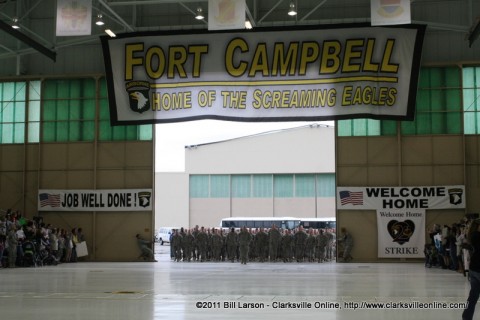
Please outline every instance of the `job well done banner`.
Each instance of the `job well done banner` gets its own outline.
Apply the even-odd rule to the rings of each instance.
[[[215,119],[239,121],[308,121],[344,119],[367,117],[377,119],[413,120],[425,25],[409,25],[382,27],[352,24],[325,27],[313,26],[285,29],[276,28],[232,31],[189,31],[173,33],[125,33],[113,38],[106,36],[101,37],[106,71],[112,125],[141,124],[186,121],[200,119]]]
[[[45,189],[38,192],[38,210],[41,211],[147,211],[152,210],[152,189],[128,189],[96,190],[47,190]]]

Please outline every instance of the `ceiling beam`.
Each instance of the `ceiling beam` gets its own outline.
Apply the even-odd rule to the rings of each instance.
[[[49,58],[55,62],[56,60],[56,52],[53,51],[45,47],[41,44],[19,31],[11,27],[11,25],[5,22],[0,20],[0,29],[1,29],[7,33],[28,45]]]

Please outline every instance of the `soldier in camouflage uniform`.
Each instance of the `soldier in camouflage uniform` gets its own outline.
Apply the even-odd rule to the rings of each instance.
[[[186,234],[184,238],[183,239],[184,255],[184,261],[190,262],[192,258],[192,251],[194,247],[195,243],[195,240],[193,235],[190,229],[188,229]]]
[[[197,237],[199,232],[199,227],[200,226],[196,225],[192,232],[192,234],[194,238],[194,244],[192,248],[193,261],[198,261],[199,257],[199,253]]]
[[[305,256],[307,257],[308,261],[309,262],[313,262],[315,259],[315,254],[314,256],[316,242],[316,238],[313,231],[315,231],[314,230],[310,228],[308,231],[308,236],[305,243]]]
[[[353,238],[346,228],[341,228],[341,236],[337,241],[341,243],[343,243],[344,250],[343,255],[343,260],[344,262],[348,262],[352,260],[351,251],[353,247]]]
[[[212,260],[217,262],[220,261],[221,257],[221,252],[223,244],[223,239],[221,235],[219,230],[214,230],[214,232],[212,236],[212,247],[213,255]]]
[[[277,259],[278,253],[278,249],[281,239],[281,234],[279,230],[277,228],[275,224],[273,224],[272,227],[269,232],[269,253],[270,261],[274,263]]]
[[[305,245],[307,237],[307,234],[303,231],[303,226],[299,226],[298,230],[297,231],[294,235],[295,255],[297,262],[303,262],[304,257],[305,253]]]
[[[282,243],[283,254],[282,254],[284,263],[285,262],[291,262],[292,256],[292,248],[293,238],[289,229],[286,229],[283,236],[281,241]]]
[[[196,240],[197,240],[198,251],[198,255],[197,260],[198,258],[202,262],[206,261],[207,257],[207,253],[208,237],[203,225],[198,233]]]
[[[324,230],[320,229],[319,233],[316,238],[316,255],[319,263],[324,262],[325,260],[326,249],[328,242],[328,237],[325,235]]]
[[[185,242],[186,233],[184,228],[182,226],[180,229],[180,235],[182,239],[180,246],[182,254],[182,261],[186,261],[186,257]]]
[[[334,235],[333,231],[326,231],[325,234],[326,235],[328,240],[326,250],[326,258],[327,260],[331,260],[334,259],[334,255],[335,239],[335,233]]]
[[[240,255],[240,260],[241,264],[247,264],[249,247],[252,236],[245,226],[243,227],[242,227],[240,232],[238,236],[239,249]]]
[[[265,262],[266,259],[268,255],[268,237],[267,233],[265,233],[263,228],[260,228],[259,232],[256,234],[255,241],[256,252],[260,262]]]
[[[237,235],[234,228],[231,228],[230,232],[227,234],[226,241],[228,259],[232,262],[234,262],[235,261],[237,245]]]
[[[175,229],[173,233],[173,234],[170,245],[173,247],[174,261],[180,261],[182,257],[182,252],[181,248],[182,242],[182,237],[177,229]]]
[[[256,257],[257,259],[256,252],[256,234],[255,229],[248,229],[251,236],[251,240],[249,244],[249,246],[248,257],[250,261],[255,261]]]

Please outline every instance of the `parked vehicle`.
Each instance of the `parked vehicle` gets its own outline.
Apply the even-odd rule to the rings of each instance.
[[[172,227],[162,227],[156,232],[155,237],[155,242],[157,242],[161,244],[162,245],[165,243],[169,243],[170,241],[170,237],[174,230],[180,228]]]

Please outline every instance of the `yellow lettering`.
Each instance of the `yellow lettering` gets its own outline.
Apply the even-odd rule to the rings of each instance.
[[[184,65],[187,59],[187,53],[185,48],[180,46],[173,46],[169,48],[169,58],[168,69],[167,78],[174,78],[176,69],[178,74],[181,78],[186,78],[187,76],[183,65]]]
[[[139,43],[137,44],[127,44],[125,48],[125,80],[132,80],[133,78],[133,70],[134,66],[138,66],[143,64],[143,59],[141,58],[135,58],[134,55],[137,52],[142,52],[144,48],[144,44],[143,43]]]
[[[362,57],[362,49],[364,43],[364,39],[358,39],[356,40],[347,40],[346,45],[344,57],[344,61],[342,69],[342,72],[359,72],[361,69],[361,64],[359,63],[356,64],[351,61],[353,59],[357,59]],[[359,51],[358,48],[361,48]]]
[[[250,77],[254,77],[257,72],[261,72],[263,76],[267,76],[269,75],[269,71],[268,60],[266,44],[264,43],[260,43],[262,44],[258,44],[253,57],[252,62],[250,69],[249,74]]]
[[[368,39],[367,42],[367,47],[366,47],[364,63],[363,70],[367,72],[378,72],[379,67],[378,63],[373,63],[372,60],[373,55],[373,51],[375,44],[375,39]]]
[[[298,51],[299,43],[295,42],[289,45],[286,55],[286,57],[284,53],[284,43],[276,43],[274,47],[274,54],[272,66],[272,75],[276,76],[279,72],[281,76],[285,76],[287,74],[287,70],[289,70],[288,73],[291,76],[295,75],[296,67],[298,56]]]
[[[393,51],[393,48],[395,44],[395,40],[391,39],[389,39],[386,44],[381,67],[381,72],[396,73],[398,72],[398,68],[399,68],[398,64],[391,64],[390,62]]]
[[[208,53],[208,46],[206,45],[195,45],[189,47],[189,53],[193,54],[194,60],[193,58],[192,73],[192,77],[197,78],[195,77],[200,77],[201,58],[202,54],[204,54]]]
[[[319,46],[317,42],[306,42],[302,44],[302,50],[300,60],[300,64],[298,74],[301,75],[305,75],[306,73],[307,65],[317,60],[317,59],[319,55]]]
[[[147,50],[146,57],[146,66],[145,64],[146,71],[149,77],[153,79],[157,79],[161,77],[163,74],[165,70],[165,56],[163,50],[159,47],[152,47]],[[153,62],[154,58],[157,63],[157,67],[154,71]]]
[[[236,38],[231,41],[228,45],[225,52],[225,58],[226,70],[228,74],[234,77],[239,77],[243,75],[246,71],[248,66],[247,62],[241,60],[238,65],[234,65],[234,56],[237,49],[240,50],[241,53],[248,52],[248,45],[245,40],[240,38]]]
[[[321,74],[332,74],[336,73],[340,69],[340,65],[341,65],[339,56],[341,51],[341,44],[337,41],[325,41],[323,45],[322,58],[321,60],[320,71]]]

